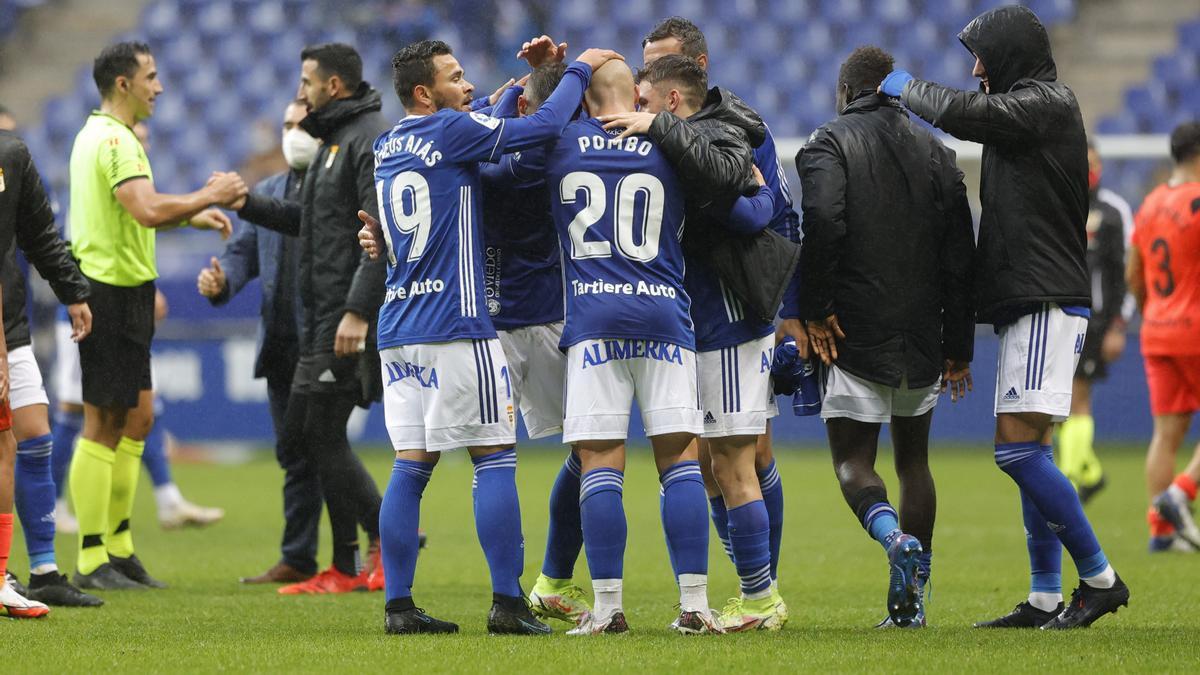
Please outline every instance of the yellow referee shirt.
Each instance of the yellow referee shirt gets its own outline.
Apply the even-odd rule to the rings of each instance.
[[[155,255],[155,231],[139,224],[115,197],[115,189],[128,179],[143,177],[153,180],[150,165],[143,147],[131,129],[115,117],[95,110],[75,139],[70,160],[70,195],[69,218],[72,251],[79,260],[81,271],[88,277],[114,286],[135,287],[157,278]]]

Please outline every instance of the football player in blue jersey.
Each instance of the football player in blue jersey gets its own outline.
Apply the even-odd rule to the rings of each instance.
[[[380,215],[379,223],[360,211],[365,225],[359,239],[371,257],[387,256],[388,270],[386,297],[379,316],[379,345],[385,386],[385,416],[396,459],[381,511],[381,540],[387,597],[385,630],[396,634],[457,632],[458,625],[431,617],[413,604],[412,589],[416,560],[421,495],[442,452],[466,446],[475,468],[474,502],[477,533],[491,572],[493,603],[486,622],[490,633],[545,634],[551,630],[531,615],[518,581],[523,568],[523,545],[515,477],[514,422],[511,380],[504,353],[486,309],[479,210],[480,162],[494,162],[507,153],[542,145],[558,136],[577,108],[595,69],[621,55],[607,50],[588,50],[566,69],[561,83],[534,115],[517,119],[499,119],[469,110],[473,87],[445,42],[427,40],[402,48],[393,59],[394,85],[408,115],[375,143],[376,182]]]
[[[693,313],[699,325],[711,321],[713,340],[702,340],[701,350],[709,350],[710,360],[701,353],[699,366],[702,385],[709,381],[712,397],[706,397],[706,438],[701,441],[701,462],[714,526],[730,558],[734,557],[730,531],[732,520],[743,521],[757,505],[733,515],[734,508],[746,506],[754,496],[741,489],[731,502],[718,483],[707,449],[710,434],[741,448],[737,435],[746,431],[745,417],[749,414],[752,428],[760,427],[759,418],[765,416],[755,449],[754,466],[768,519],[771,587],[769,597],[753,599],[744,594],[731,600],[722,612],[722,623],[728,627],[779,628],[787,621],[788,611],[778,591],[778,570],[783,524],[783,488],[772,451],[769,418],[777,414],[773,395],[764,412],[750,409],[748,402],[760,405],[757,393],[750,395],[747,389],[760,388],[765,375],[760,357],[761,337],[768,325],[748,316],[738,299],[722,292],[714,302],[695,303]],[[793,207],[791,193],[769,128],[764,125],[765,138],[753,148],[753,163],[761,172],[775,204],[768,227],[795,242],[800,241],[799,219]],[[671,17],[660,22],[643,40],[643,59],[648,64],[666,55],[682,54],[707,69],[710,57],[704,33],[692,22],[682,17]],[[803,358],[807,358],[809,342],[803,324],[799,319],[798,284],[794,284],[785,296],[775,340],[793,336]],[[725,386],[731,376],[741,383],[741,412],[727,412]],[[738,407],[736,386],[734,407]],[[726,92],[735,101],[738,97]]]

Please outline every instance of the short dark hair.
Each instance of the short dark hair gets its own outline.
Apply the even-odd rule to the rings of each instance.
[[[566,70],[566,64],[559,62],[550,62],[539,67],[532,72],[524,90],[527,101],[532,105],[539,106],[547,100],[559,84]]]
[[[678,16],[673,16],[663,20],[655,26],[653,30],[644,37],[642,43],[643,48],[649,43],[672,37],[680,42],[683,55],[693,59],[708,53],[707,43],[703,33],[696,24],[689,20]]]
[[[138,55],[151,55],[150,47],[145,43],[134,41],[126,41],[110,45],[104,48],[94,61],[93,68],[93,78],[101,97],[107,97],[112,91],[118,77],[134,77],[140,65]]]
[[[1200,122],[1193,121],[1181,124],[1174,129],[1170,136],[1170,153],[1174,162],[1178,164],[1190,161],[1200,156]]]
[[[876,46],[860,46],[853,51],[842,64],[839,71],[839,85],[846,85],[849,89],[852,96],[864,90],[874,90],[878,88],[884,79],[894,68],[895,61],[891,54]]]
[[[676,54],[668,54],[644,66],[638,75],[638,82],[645,81],[653,85],[664,82],[669,82],[676,85],[692,106],[698,108],[702,106],[706,96],[708,87],[707,73],[692,57]]]
[[[444,42],[437,40],[424,40],[409,45],[398,51],[392,59],[393,81],[396,92],[404,108],[411,107],[415,102],[413,91],[417,85],[433,86],[435,77],[433,62],[434,56],[454,54],[451,47]]]
[[[327,79],[336,74],[348,90],[353,93],[359,86],[363,80],[362,73],[363,68],[361,57],[355,48],[347,44],[341,43],[326,43],[305,47],[300,54],[301,61],[314,60],[321,75]]]

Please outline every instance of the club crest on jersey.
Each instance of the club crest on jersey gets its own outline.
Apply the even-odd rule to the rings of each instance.
[[[471,112],[470,115],[471,119],[490,130],[494,130],[501,122],[501,120],[478,112]]]
[[[387,387],[408,378],[414,378],[423,388],[438,389],[438,376],[435,368],[429,368],[406,362],[388,362],[384,364],[388,374]]]
[[[655,340],[622,339],[618,340],[606,340],[588,345],[583,352],[581,369],[598,366],[616,360],[643,358],[682,365],[681,348],[677,345]]]

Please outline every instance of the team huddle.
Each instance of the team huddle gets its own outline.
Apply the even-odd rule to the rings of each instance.
[[[252,223],[198,279],[199,292],[220,305],[256,274],[264,277],[264,325],[255,375],[268,378],[287,518],[280,563],[250,582],[293,582],[281,594],[384,590],[387,633],[453,633],[459,626],[426,613],[415,601],[422,495],[443,452],[465,448],[472,460],[474,522],[494,591],[486,629],[497,634],[547,634],[549,618],[569,623],[573,636],[624,632],[623,563],[627,537],[623,490],[628,430],[635,400],[659,472],[661,521],[680,602],[670,629],[685,635],[782,629],[790,617],[778,580],[784,496],[770,441],[777,395],[796,396],[796,414],[819,413],[827,431],[836,476],[847,505],[886,553],[886,613],[879,628],[923,628],[932,566],[936,499],[928,459],[931,418],[942,393],[956,400],[971,392],[975,322],[993,325],[1000,342],[995,408],[995,463],[1018,484],[1030,559],[1030,595],[1008,614],[974,624],[981,628],[1082,628],[1128,604],[1129,590],[1108,561],[1071,482],[1053,463],[1053,427],[1072,413],[1072,387],[1094,305],[1087,265],[1088,145],[1075,95],[1058,81],[1046,31],[1032,10],[1009,5],[976,17],[958,37],[974,57],[980,91],[960,91],[913,77],[876,46],[855,49],[838,71],[837,117],[817,130],[795,159],[803,194],[798,213],[767,123],[733,92],[708,81],[708,43],[694,22],[672,16],[645,35],[640,69],[612,50],[589,49],[568,61],[568,46],[543,35],[523,44],[529,74],[479,98],[448,44],[430,39],[402,47],[392,59],[393,86],[408,115],[388,129],[354,48],[336,43],[304,51],[300,97],[286,111],[283,141],[291,172],[251,192],[236,174],[219,172],[190,196],[157,195],[127,125],[147,116],[159,91],[148,48],[133,42],[117,46],[136,72],[96,78],[106,103],[89,124],[105,153],[92,199],[124,213],[100,225],[76,218],[73,252],[89,285],[95,328],[80,344],[85,422],[69,478],[79,520],[79,586],[86,591],[157,585],[134,553],[128,520],[147,413],[154,268],[153,227],[185,224],[230,233],[223,207]],[[525,548],[516,478],[516,414],[532,439],[559,437],[570,449],[550,491],[550,524],[541,571],[532,589],[521,588]],[[396,458],[382,496],[351,449],[344,430],[352,409],[380,399]],[[984,147],[978,239],[955,154],[910,115]],[[708,605],[709,521],[739,576],[739,595],[718,611]],[[1184,475],[1155,511],[1189,537],[1196,481]],[[901,493],[896,508],[874,466],[881,425],[890,424]],[[323,504],[328,510],[334,549],[332,567],[316,575],[316,533]],[[1064,547],[1076,565],[1080,585],[1064,599],[1061,566]],[[4,606],[32,617],[45,613],[6,585]],[[1181,165],[1200,156],[1193,128],[1172,154]],[[592,598],[573,579],[581,552],[591,574]],[[1200,397],[1181,403],[1181,378],[1170,413],[1194,412]],[[359,529],[372,541],[366,562],[359,555]]]

